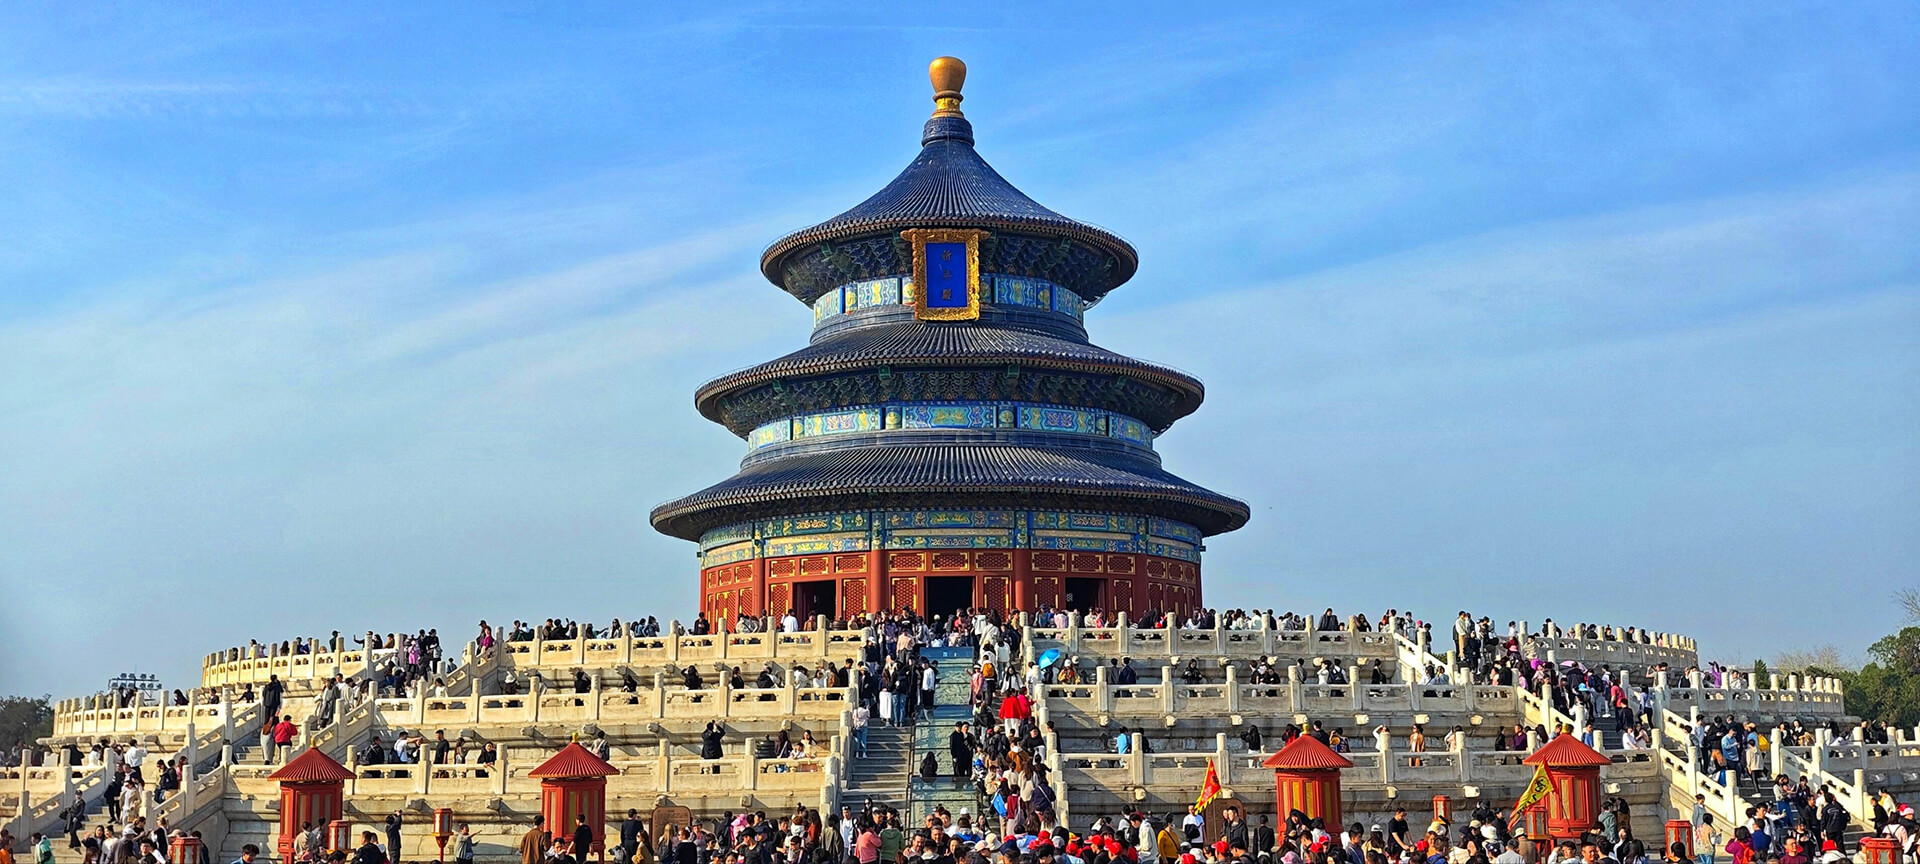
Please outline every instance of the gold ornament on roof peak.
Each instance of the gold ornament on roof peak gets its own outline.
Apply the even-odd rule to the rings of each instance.
[[[932,117],[964,117],[958,106],[963,98],[961,91],[966,77],[966,66],[960,59],[949,56],[941,56],[930,62],[929,77],[935,92],[933,98],[937,105]]]

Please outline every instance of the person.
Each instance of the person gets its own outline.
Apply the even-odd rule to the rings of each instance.
[[[355,852],[353,858],[353,864],[389,864],[387,857],[382,851],[376,840],[374,832],[369,830],[360,832],[362,843]]]
[[[531,828],[523,834],[520,842],[521,864],[544,864],[546,848],[546,839],[543,816],[536,815]],[[362,864],[356,860],[355,864]]]
[[[587,815],[583,812],[576,814],[576,825],[573,831],[572,842],[572,849],[576,859],[584,860],[596,841],[595,833],[587,821]]]
[[[631,863],[638,851],[642,846],[640,837],[643,831],[643,826],[637,816],[637,809],[630,808],[620,826],[620,840],[619,847],[625,860]]]
[[[35,864],[53,864],[54,859],[53,848],[51,837],[35,831],[31,836],[31,845]]]
[[[953,777],[956,783],[964,783],[969,776],[974,754],[974,747],[971,737],[968,733],[968,724],[963,721],[956,724],[949,737],[949,745],[950,755],[953,761]]]
[[[258,845],[249,843],[242,846],[241,850],[241,854],[234,864],[253,864],[260,852]]]
[[[400,852],[402,814],[401,810],[396,810],[385,818],[386,850],[391,864],[400,864],[401,859]]]
[[[864,701],[855,707],[851,713],[851,727],[854,752],[857,757],[865,757],[867,753],[868,726],[872,715]]]
[[[722,743],[724,736],[724,728],[716,721],[709,721],[701,736],[702,743],[701,756],[703,760],[716,760],[722,758]]]
[[[1714,864],[1716,852],[1719,846],[1720,834],[1713,824],[1713,815],[1703,810],[1700,815],[1699,821],[1692,829],[1692,844],[1695,854],[1696,864]]]
[[[462,822],[460,827],[455,850],[455,858],[456,864],[472,864],[474,857],[474,843],[470,824]]]
[[[299,733],[298,727],[292,722],[292,715],[283,715],[278,723],[273,726],[271,737],[271,744],[268,748],[267,757],[269,762],[276,761],[276,754],[284,756],[286,751],[290,751],[292,743]]]

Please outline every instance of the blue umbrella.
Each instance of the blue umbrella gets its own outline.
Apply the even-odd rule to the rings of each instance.
[[[1062,649],[1056,648],[1052,648],[1043,652],[1039,657],[1037,662],[1040,668],[1048,668],[1060,662],[1064,655]]]

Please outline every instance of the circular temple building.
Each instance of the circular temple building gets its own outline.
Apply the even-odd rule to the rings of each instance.
[[[765,278],[812,309],[816,327],[805,349],[707,382],[695,395],[698,411],[748,442],[738,474],[653,510],[655,529],[700,544],[702,614],[719,622],[741,614],[844,617],[891,608],[944,615],[969,606],[1005,611],[1056,608],[1184,612],[1202,603],[1200,557],[1205,537],[1237,529],[1250,518],[1247,505],[1164,471],[1153,440],[1204,400],[1202,382],[1179,371],[1102,349],[1088,341],[1084,313],[1135,273],[1135,248],[1109,231],[1056,214],[1015,189],[976,153],[972,126],[959,109],[965,66],[942,57],[931,65],[936,110],[925,125],[918,157],[884,189],[841,215],[778,239],[761,256]]]

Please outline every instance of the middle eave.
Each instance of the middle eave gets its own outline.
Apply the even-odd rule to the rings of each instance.
[[[725,400],[774,383],[880,369],[937,368],[1048,370],[1121,378],[1165,392],[1165,406],[1158,417],[1140,417],[1158,432],[1198,408],[1205,396],[1202,382],[1180,371],[1121,355],[1088,343],[1039,331],[1014,327],[912,321],[854,328],[827,336],[783,357],[716,378],[696,391],[696,405],[702,415],[743,435],[747,429],[727,417]]]

